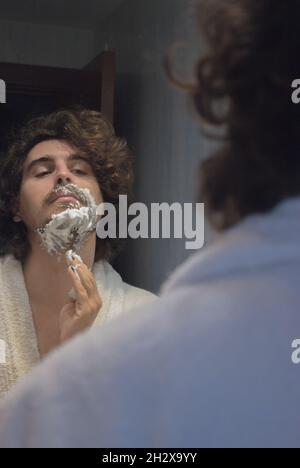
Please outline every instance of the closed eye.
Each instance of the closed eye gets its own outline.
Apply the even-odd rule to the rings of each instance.
[[[46,175],[50,173],[50,171],[45,171],[43,172],[42,172],[36,175],[35,177],[39,178],[40,177],[44,177],[42,176]]]
[[[39,178],[44,176],[51,173],[49,172],[51,171],[44,171],[40,173],[35,176],[35,177]],[[85,172],[81,170],[73,170],[73,172],[79,175],[87,175],[86,172]]]
[[[86,172],[85,172],[81,170],[75,170],[72,172],[74,172],[80,175],[86,175]]]

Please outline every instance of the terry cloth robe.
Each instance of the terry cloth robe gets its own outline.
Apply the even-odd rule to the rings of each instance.
[[[11,255],[0,258],[0,397],[3,397],[19,378],[28,373],[31,368],[40,361],[37,339],[33,321],[29,299],[24,280],[21,263]],[[100,312],[92,327],[93,329],[106,321],[114,319],[132,308],[155,298],[153,294],[125,283],[111,265],[105,261],[100,261],[95,263],[92,270],[103,302]]]

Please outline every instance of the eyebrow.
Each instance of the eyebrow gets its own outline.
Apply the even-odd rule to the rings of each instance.
[[[34,167],[42,163],[54,162],[55,157],[52,155],[44,155],[30,162],[26,169],[25,170],[26,173],[29,173],[33,168]],[[79,161],[77,160],[83,161],[89,164],[90,166],[90,162],[88,158],[79,154],[74,154],[67,157],[67,161]]]

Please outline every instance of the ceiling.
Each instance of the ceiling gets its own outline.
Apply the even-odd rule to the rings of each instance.
[[[0,0],[0,20],[18,21],[36,24],[53,25],[87,29],[93,29],[107,19],[113,12],[125,0]]]

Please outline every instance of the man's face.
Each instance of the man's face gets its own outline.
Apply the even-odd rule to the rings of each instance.
[[[73,184],[80,188],[85,188],[89,190],[97,205],[103,202],[102,194],[96,178],[89,162],[76,148],[71,146],[67,141],[57,140],[49,140],[40,143],[33,147],[27,156],[23,169],[23,174],[19,198],[19,206],[16,214],[20,217],[30,231],[43,226],[50,221],[52,214],[58,213],[72,206],[72,200],[67,200],[62,198],[54,200],[57,195],[55,188],[69,184]]]

